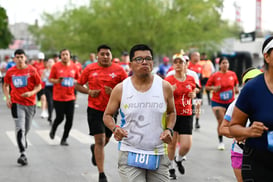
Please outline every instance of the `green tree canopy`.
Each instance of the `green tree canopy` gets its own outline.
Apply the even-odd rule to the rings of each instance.
[[[151,46],[158,55],[169,55],[180,51],[180,49],[188,50],[194,48],[201,50],[215,49],[224,38],[231,35],[232,31],[234,32],[234,27],[230,27],[227,23],[220,18],[223,0],[174,0],[170,1],[166,0],[140,0],[136,1],[114,0],[92,0],[88,6],[74,8],[68,7],[62,12],[57,12],[54,14],[44,14],[43,17],[45,24],[41,27],[34,26],[30,29],[35,35],[41,46],[44,51],[55,52],[63,48],[68,48],[81,58],[88,58],[89,52],[95,52],[98,45],[106,43],[111,46],[115,57],[119,57],[122,50],[129,50],[135,43],[145,43]]]
[[[13,38],[13,37],[8,27],[8,18],[6,12],[6,10],[0,6],[0,48],[3,49],[7,48],[11,42]]]

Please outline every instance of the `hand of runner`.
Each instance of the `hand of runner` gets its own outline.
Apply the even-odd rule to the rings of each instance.
[[[172,142],[172,138],[171,133],[169,130],[165,130],[161,133],[160,138],[163,142],[168,144]]]
[[[100,92],[100,90],[89,90],[88,94],[92,97],[94,97],[92,98],[98,97],[98,96]]]
[[[33,95],[34,94],[30,91],[26,92],[20,95],[23,97],[29,97]]]
[[[128,132],[125,130],[119,127],[118,126],[115,130],[114,134],[114,138],[118,141],[120,141],[124,138],[122,137],[127,137],[128,136]]]
[[[108,86],[104,86],[104,87],[106,94],[110,95],[112,91],[112,88]]]
[[[248,131],[249,135],[247,136],[252,137],[258,137],[262,136],[263,132],[268,130],[268,126],[267,128],[262,122],[254,121],[252,125],[248,128],[249,132]]]

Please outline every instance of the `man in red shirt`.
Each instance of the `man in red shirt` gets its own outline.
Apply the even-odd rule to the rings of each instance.
[[[70,59],[71,55],[69,49],[64,49],[60,51],[61,61],[56,63],[52,66],[49,78],[49,81],[54,84],[53,87],[53,98],[54,106],[56,113],[56,117],[52,125],[51,131],[50,131],[49,135],[51,139],[54,139],[57,128],[59,124],[63,121],[66,115],[66,120],[64,128],[64,132],[60,144],[64,146],[68,146],[67,139],[73,123],[75,96],[74,90],[75,88],[74,84],[79,77],[80,73],[77,67]]]
[[[15,61],[16,65],[8,70],[4,79],[4,93],[6,97],[6,101],[7,107],[11,109],[12,116],[15,122],[17,144],[20,152],[20,156],[16,162],[22,165],[27,165],[28,163],[26,156],[25,151],[27,147],[27,134],[30,129],[31,123],[33,118],[35,114],[36,104],[36,95],[41,89],[41,79],[38,73],[34,67],[26,64],[26,56],[24,50],[20,49],[17,49],[14,54],[15,56]],[[9,91],[11,87],[11,92]]]
[[[111,48],[106,45],[102,45],[97,48],[97,54],[98,62],[89,65],[84,69],[78,82],[76,85],[76,89],[81,92],[89,95],[88,98],[88,109],[87,113],[90,136],[91,135],[95,137],[95,144],[91,144],[92,159],[92,163],[98,167],[99,175],[99,181],[107,181],[104,171],[103,164],[104,166],[104,147],[108,142],[113,132],[104,126],[103,119],[103,115],[105,110],[112,90],[117,84],[121,82],[127,77],[127,73],[125,71],[120,65],[111,63],[112,57]],[[88,82],[88,89],[85,86]]]

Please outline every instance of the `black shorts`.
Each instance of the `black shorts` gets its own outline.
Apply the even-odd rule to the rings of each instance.
[[[179,135],[184,134],[192,135],[193,123],[193,116],[183,116],[177,115],[176,122],[175,126],[174,126],[173,130],[179,133]]]
[[[273,152],[271,152],[267,150],[258,150],[245,145],[244,148],[243,156],[242,171],[242,177],[244,181],[249,182],[256,182],[260,181],[265,182],[272,182],[272,178],[273,164],[272,166],[273,160]]]
[[[107,128],[104,124],[103,120],[103,116],[104,112],[102,111],[96,110],[89,107],[87,109],[87,115],[89,130],[89,134],[93,136],[97,134],[100,134],[105,133],[106,137],[109,138],[112,136],[112,131]]]

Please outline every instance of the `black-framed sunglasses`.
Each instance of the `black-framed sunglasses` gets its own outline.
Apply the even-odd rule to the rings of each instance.
[[[148,62],[152,62],[153,60],[153,58],[149,56],[148,56],[144,58],[142,57],[137,57],[132,59],[132,61],[134,61],[138,63],[139,64],[144,62],[145,59],[147,63]]]

